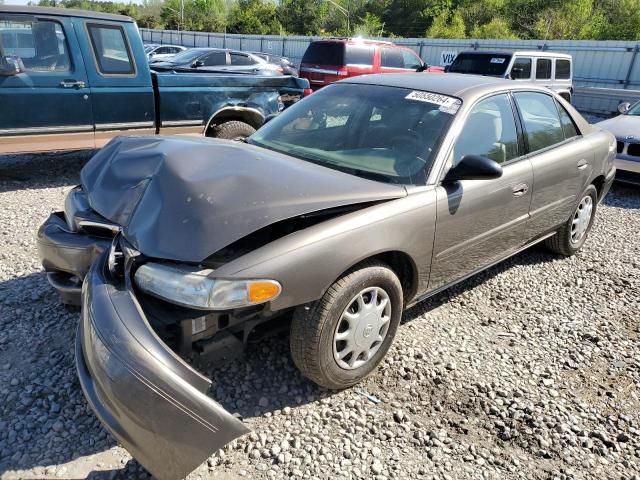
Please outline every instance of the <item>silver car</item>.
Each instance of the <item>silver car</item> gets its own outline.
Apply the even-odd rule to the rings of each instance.
[[[640,102],[633,104],[626,102],[621,104],[618,108],[621,115],[598,123],[597,125],[602,128],[611,132],[617,138],[617,152],[615,164],[617,169],[616,180],[637,185],[640,185]]]
[[[373,371],[390,348],[404,309],[540,241],[564,257],[576,253],[586,241],[598,206],[614,179],[615,137],[587,123],[565,100],[543,87],[472,75],[387,74],[357,77],[333,84],[297,103],[262,127],[244,143],[207,139],[130,137],[114,139],[81,170],[82,185],[69,192],[64,211],[53,214],[37,233],[40,255],[51,282],[67,302],[82,302],[82,313],[76,341],[77,370],[86,398],[101,421],[130,452],[160,480],[185,477],[214,451],[248,429],[206,394],[211,382],[186,361],[241,349],[254,330],[290,326],[291,355],[304,376],[332,390],[351,387]]]

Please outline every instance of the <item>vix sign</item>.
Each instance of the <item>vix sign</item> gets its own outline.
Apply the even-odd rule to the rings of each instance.
[[[446,66],[451,65],[451,64],[457,56],[457,52],[455,51],[442,51],[440,55],[441,58],[440,63],[441,66]]]

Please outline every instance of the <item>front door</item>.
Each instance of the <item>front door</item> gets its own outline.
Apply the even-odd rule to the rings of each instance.
[[[521,156],[522,149],[515,120],[513,103],[508,94],[499,94],[480,100],[470,111],[452,151],[451,164],[455,165],[466,155],[479,155],[491,158],[502,165],[503,173],[500,178],[488,180],[464,180],[449,184],[445,183],[437,187],[437,214],[436,233],[429,289],[436,289],[473,273],[501,259],[514,252],[523,245],[524,230],[529,214],[533,176],[531,162]]]
[[[86,20],[78,18],[74,20],[76,29],[87,40],[81,43],[91,90],[92,104],[96,134],[96,145],[100,146],[114,136],[123,133],[155,134],[155,112],[154,95],[148,63],[142,47],[136,25],[132,22],[112,22],[100,20]],[[133,41],[139,44],[139,48],[132,48]]]
[[[83,60],[78,51],[77,40],[69,19],[60,17],[53,18],[7,14],[1,14],[0,19],[0,55],[19,57],[24,65],[24,72],[12,76],[0,77],[0,136],[4,137],[0,143],[0,153],[61,149],[94,148],[93,120],[90,92]]]

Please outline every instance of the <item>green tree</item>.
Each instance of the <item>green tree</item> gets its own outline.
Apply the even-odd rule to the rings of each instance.
[[[276,35],[280,33],[282,28],[278,19],[276,5],[270,1],[256,0],[239,0],[236,4],[232,6],[229,12],[227,22],[227,32],[232,33],[255,34],[262,34],[260,35],[272,34]]]
[[[444,11],[437,16],[426,32],[426,36],[432,38],[449,38],[454,39],[466,37],[464,20],[460,11],[456,10],[452,13]]]
[[[502,18],[497,17],[482,25],[476,25],[471,31],[469,36],[472,38],[483,39],[518,39],[517,35],[511,30],[509,24]]]
[[[379,36],[384,36],[384,25],[379,17],[367,11],[364,16],[365,17],[360,18],[358,22],[353,29],[354,34],[366,37]]]
[[[277,8],[277,17],[284,29],[289,33],[301,35],[320,35],[322,28],[323,15],[326,10],[323,0],[282,0],[280,4]]]

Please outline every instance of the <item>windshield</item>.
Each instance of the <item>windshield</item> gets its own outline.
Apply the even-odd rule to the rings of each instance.
[[[197,50],[186,50],[176,55],[169,60],[170,63],[177,64],[184,64],[189,63],[193,61],[197,58],[209,52],[205,50]]]
[[[248,139],[250,143],[304,160],[366,178],[389,183],[424,185],[440,142],[461,103],[458,99],[434,93],[384,86],[345,83],[328,86],[292,106],[260,129]]]
[[[475,53],[461,53],[455,59],[449,68],[449,72],[455,73],[474,74],[490,76],[505,76],[506,70],[511,58],[511,54]]]

